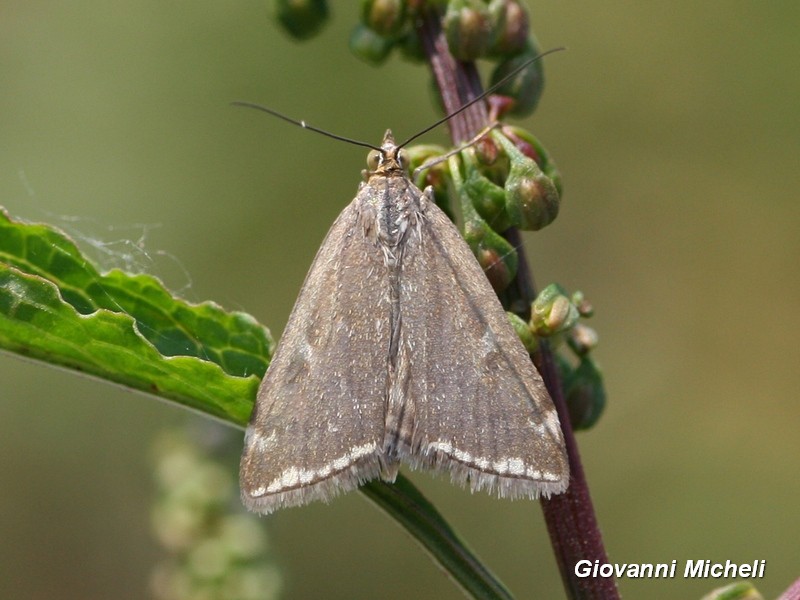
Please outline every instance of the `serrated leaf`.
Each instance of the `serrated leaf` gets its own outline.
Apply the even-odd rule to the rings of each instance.
[[[102,275],[65,234],[50,226],[16,222],[0,209],[0,348],[95,375],[145,392],[168,398],[241,425],[246,424],[260,378],[267,368],[274,345],[268,331],[246,312],[227,312],[212,302],[192,304],[171,295],[159,280],[149,275],[132,275],[116,269]]]

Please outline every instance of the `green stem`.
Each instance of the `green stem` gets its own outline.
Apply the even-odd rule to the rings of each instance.
[[[513,597],[503,585],[464,544],[432,504],[404,477],[399,476],[393,485],[374,481],[361,487],[360,491],[397,521],[430,555],[471,598],[490,600],[501,599],[509,600]]]

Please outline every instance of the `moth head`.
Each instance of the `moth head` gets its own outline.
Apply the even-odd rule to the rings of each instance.
[[[367,159],[368,168],[370,173],[376,173],[385,174],[390,172],[405,171],[409,163],[409,159],[407,151],[403,148],[396,145],[391,130],[387,130],[382,143],[380,149],[374,149],[369,152]]]

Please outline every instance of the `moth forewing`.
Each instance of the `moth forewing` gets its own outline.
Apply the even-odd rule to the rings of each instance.
[[[246,435],[240,471],[242,498],[247,508],[264,513],[280,508],[333,497],[381,474],[383,456],[384,408],[379,400],[385,396],[388,375],[384,359],[390,336],[388,294],[388,276],[379,247],[365,233],[361,222],[370,211],[360,194],[339,216],[323,242],[308,273],[272,361],[258,391],[256,403]],[[368,352],[364,348],[385,350]]]
[[[474,490],[485,489],[505,497],[534,497],[563,492],[568,485],[569,469],[557,413],[541,378],[512,327],[505,312],[473,254],[447,216],[429,198],[418,238],[412,234],[407,242],[400,277],[400,303],[402,314],[400,337],[400,363],[407,372],[404,389],[409,403],[416,407],[416,419],[405,462],[450,473],[453,480]]]

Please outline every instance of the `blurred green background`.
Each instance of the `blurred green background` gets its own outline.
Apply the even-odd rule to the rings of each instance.
[[[610,399],[607,413],[595,429],[578,438],[609,555],[617,562],[665,562],[690,559],[767,561],[766,577],[756,585],[772,598],[800,576],[798,337],[800,222],[798,203],[798,76],[800,4],[793,2],[713,1],[566,3],[552,0],[528,3],[542,49],[566,44],[570,51],[546,58],[547,88],[538,112],[524,123],[539,136],[563,171],[566,193],[559,220],[544,232],[525,237],[537,280],[584,290],[596,307],[599,350]],[[334,17],[320,37],[300,45],[287,38],[269,17],[267,2],[27,2],[4,1],[0,26],[0,203],[18,217],[55,224],[71,232],[106,268],[122,264],[158,275],[189,300],[216,300],[228,308],[249,311],[279,335],[317,246],[334,218],[355,193],[365,153],[227,104],[234,99],[260,102],[341,134],[377,142],[387,126],[403,138],[436,119],[425,69],[394,58],[377,70],[350,56],[346,40],[356,20],[357,3],[335,2]],[[180,409],[74,374],[0,354],[0,598],[147,598],[150,571],[163,555],[148,531],[153,489],[149,446],[160,429],[197,418]],[[460,598],[460,593],[400,529],[355,493],[329,504],[285,511],[264,519],[290,598]],[[411,476],[519,598],[564,597],[537,504],[472,496],[424,474]],[[721,582],[680,579],[619,582],[626,598],[698,598]],[[444,142],[444,130],[426,139]]]

